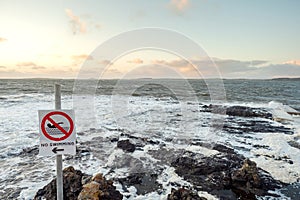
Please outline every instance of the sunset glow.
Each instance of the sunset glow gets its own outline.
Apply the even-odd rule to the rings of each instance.
[[[208,1],[179,0],[142,2],[137,0],[131,1],[81,1],[77,0],[73,1],[43,2],[35,0],[29,0],[25,2],[16,0],[10,1],[0,0],[0,21],[1,25],[0,38],[0,78],[28,78],[32,77],[63,78],[76,78],[79,70],[86,59],[94,60],[96,63],[111,62],[105,58],[92,58],[88,56],[101,44],[114,36],[124,32],[146,27],[155,27],[176,31],[190,38],[203,48],[214,61],[224,78],[253,78],[296,77],[300,76],[299,54],[300,50],[300,30],[299,26],[300,16],[297,9],[300,5],[299,1],[278,1],[274,2],[260,1],[243,2],[231,0],[226,2],[214,0]],[[182,58],[158,51],[147,54],[144,49],[139,52],[134,52],[115,60],[106,78],[117,78],[120,72],[126,73],[136,67],[143,65],[144,70],[139,70],[139,74],[135,74],[133,78],[148,76],[161,77],[169,77],[161,70],[156,70],[154,60],[158,60],[172,68],[175,61],[179,62]],[[190,67],[184,64],[175,68],[186,77],[196,78]],[[209,73],[209,64],[205,61],[190,57],[199,63],[203,73]]]

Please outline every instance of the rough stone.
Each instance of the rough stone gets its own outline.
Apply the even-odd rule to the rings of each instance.
[[[78,200],[120,200],[123,198],[122,194],[118,191],[117,191],[115,186],[113,186],[113,182],[105,179],[102,174],[99,173],[94,176],[90,182],[84,185],[83,184],[83,188],[78,197]]]
[[[136,148],[137,147],[133,144],[127,139],[128,140],[122,140],[118,141],[117,146],[119,148],[126,152],[134,152]]]
[[[264,191],[260,189],[262,185],[262,181],[259,174],[258,169],[255,162],[251,161],[247,158],[244,162],[243,166],[239,169],[232,172],[232,186],[233,190],[237,193],[242,193],[244,198],[251,199],[256,199],[255,196],[256,194],[261,195],[265,194],[265,191]]]
[[[274,190],[282,187],[284,184],[279,181],[275,180],[266,172],[261,169],[257,168],[255,163],[246,159],[243,156],[236,154],[232,149],[219,144],[216,149],[223,152],[210,157],[203,156],[199,158],[196,154],[190,152],[180,155],[177,159],[173,161],[171,165],[175,168],[175,172],[194,185],[196,189],[204,190],[221,198],[230,200],[239,199],[245,199],[250,200],[255,199],[256,195],[260,196],[273,195],[268,192],[270,190]]]
[[[64,200],[78,200],[76,199],[83,200],[121,200],[123,197],[121,193],[116,190],[115,186],[113,186],[113,182],[104,178],[102,174],[98,174],[93,177],[82,173],[80,170],[76,170],[71,166],[64,169],[63,172],[63,186]],[[56,179],[53,179],[51,182],[37,192],[33,200],[51,199],[56,200]]]
[[[272,119],[272,114],[268,111],[264,109],[260,108],[253,108],[245,106],[232,106],[228,107],[219,105],[215,105],[209,104],[211,105],[204,105],[202,106],[203,112],[210,112],[222,114],[226,114],[230,116],[249,117],[259,117],[268,119]]]
[[[203,197],[198,197],[200,196],[196,193],[190,190],[184,188],[180,188],[176,190],[177,189],[172,188],[171,190],[171,194],[168,194],[167,200],[207,200],[207,199]]]
[[[137,194],[140,195],[140,194],[143,195],[152,192],[160,190],[162,187],[162,185],[157,182],[157,179],[158,175],[154,174],[138,173],[134,173],[136,174],[132,174],[125,178],[121,178],[117,179],[122,185],[126,187],[133,186],[137,189]]]
[[[88,183],[83,186],[83,188],[78,197],[78,200],[99,200],[99,195],[100,197],[101,191],[98,189],[100,188],[100,184],[94,181],[89,183]]]
[[[293,134],[293,130],[277,124],[273,124],[271,121],[255,119],[247,118],[246,120],[238,119],[234,117],[227,117],[224,122],[223,126],[223,130],[228,131],[226,132],[235,134],[254,133],[276,133]]]
[[[71,166],[66,168],[63,171],[63,187],[64,199],[67,200],[77,200],[77,198],[79,194],[82,189],[82,179],[87,177],[89,175],[83,174],[80,170],[76,170]],[[51,182],[37,192],[33,200],[52,199],[56,199],[57,194],[56,193],[56,179],[53,179]]]

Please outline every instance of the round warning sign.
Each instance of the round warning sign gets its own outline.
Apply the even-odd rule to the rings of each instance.
[[[52,111],[54,112],[50,112],[44,116],[41,122],[41,130],[45,137],[53,141],[61,141],[67,139],[72,133],[74,129],[74,123],[72,119],[69,115],[64,112],[60,111]]]

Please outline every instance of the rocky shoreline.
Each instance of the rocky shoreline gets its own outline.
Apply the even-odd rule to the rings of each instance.
[[[102,161],[106,164],[101,167],[102,171],[93,176],[86,173],[84,168],[77,169],[71,166],[64,169],[64,193],[65,199],[116,199],[134,199],[135,195],[143,197],[153,193],[164,196],[167,200],[177,200],[181,199],[200,200],[210,199],[235,200],[239,199],[243,200],[268,199],[282,199],[282,194],[296,200],[300,192],[298,183],[288,184],[275,179],[271,174],[261,168],[252,160],[241,154],[238,148],[229,144],[209,142],[194,138],[173,138],[169,136],[160,136],[150,137],[138,135],[124,130],[110,128],[108,136],[100,136],[96,134],[89,140],[78,142],[76,156],[64,156],[64,161],[75,160],[79,162],[84,162],[89,159]],[[254,134],[277,133],[288,135],[293,135],[293,130],[272,122],[270,114],[267,110],[238,106],[233,106],[229,108],[209,105],[203,105],[200,111],[205,113],[218,112],[225,115],[223,131],[245,141]],[[45,186],[37,191],[34,198],[36,200],[56,198],[56,189],[55,178]],[[38,146],[25,149],[16,156],[35,158],[38,152]],[[279,160],[288,165],[295,165],[289,157],[274,157],[267,155],[256,155],[270,159]],[[250,144],[243,142],[254,149],[269,149],[269,145]],[[77,133],[80,136],[102,132],[103,130],[92,129],[88,132]],[[299,143],[292,140],[288,143],[291,147],[299,148]],[[11,198],[7,196],[7,199],[12,199],[20,194],[21,187]],[[243,151],[249,151],[244,147]],[[176,115],[177,119],[181,117]]]
[[[184,199],[201,200],[207,199],[198,195],[197,191],[205,191],[221,199],[226,200],[238,199],[245,200],[254,200],[260,197],[266,196],[273,197],[281,197],[271,192],[288,185],[272,178],[269,173],[257,167],[255,162],[234,153],[233,149],[221,145],[217,145],[213,148],[221,152],[211,157],[204,157],[199,154],[197,155],[191,152],[185,152],[170,164],[176,169],[175,172],[185,180],[193,184],[193,187],[188,188],[180,187],[172,188],[172,192],[166,196],[168,200]],[[101,173],[97,174],[93,177],[73,168],[71,165],[63,170],[64,178],[64,193],[65,199],[74,200],[94,199],[115,200],[123,199],[123,195],[119,192],[113,184],[115,180],[122,184],[124,187],[133,186],[137,188],[140,194],[146,194],[152,191],[159,191],[162,187],[156,182],[157,174],[138,173],[132,174],[125,178],[118,178],[114,180],[107,180]],[[33,200],[52,199],[56,199],[56,181],[54,178],[50,183],[38,191]]]

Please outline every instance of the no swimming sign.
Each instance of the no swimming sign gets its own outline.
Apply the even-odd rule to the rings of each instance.
[[[40,136],[39,155],[44,156],[50,156],[58,154],[68,154],[75,155],[76,151],[76,136],[74,118],[74,110],[39,110],[39,130]]]

